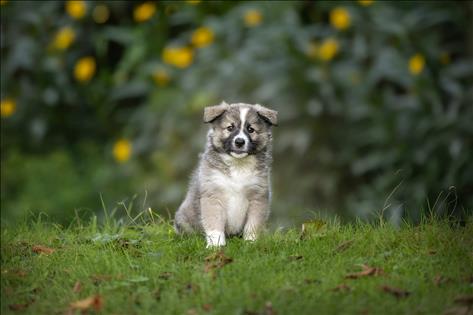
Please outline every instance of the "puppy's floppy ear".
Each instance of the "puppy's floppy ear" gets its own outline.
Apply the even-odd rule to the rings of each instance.
[[[255,109],[260,117],[265,121],[271,125],[277,126],[278,124],[278,120],[277,118],[278,112],[267,108],[258,104],[256,104],[255,107]]]
[[[204,123],[210,123],[222,115],[229,107],[229,106],[224,100],[221,104],[213,106],[209,106],[204,108],[204,115],[203,119]]]

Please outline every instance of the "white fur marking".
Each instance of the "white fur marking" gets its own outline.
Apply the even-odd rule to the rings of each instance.
[[[239,159],[248,156],[248,153],[244,152],[243,153],[239,153],[231,152],[230,154],[234,157]]]
[[[249,187],[258,184],[258,179],[255,178],[254,171],[256,164],[256,160],[252,155],[244,159],[234,159],[225,154],[221,154],[225,163],[229,166],[230,174],[227,175],[217,171],[213,172],[211,178],[212,182],[216,184],[223,189],[223,197],[226,201],[226,232],[229,234],[233,234],[240,233],[243,229],[245,222],[249,204],[247,197],[247,191]]]
[[[245,150],[247,150],[249,140],[247,136],[244,132],[245,125],[246,121],[246,117],[248,113],[249,109],[248,107],[244,107],[240,109],[240,117],[241,123],[240,130],[236,137],[233,139],[242,138],[245,140],[245,144],[242,149]]]
[[[211,247],[220,246],[224,246],[226,245],[225,236],[224,232],[219,231],[215,230],[211,230],[213,231],[209,231],[206,236],[207,242],[207,248]]]

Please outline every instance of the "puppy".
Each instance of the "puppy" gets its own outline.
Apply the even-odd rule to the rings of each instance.
[[[269,217],[271,192],[270,181],[270,171],[272,159],[272,126],[277,125],[277,112],[257,104],[253,105],[241,103],[229,104],[223,102],[219,105],[206,107],[204,111],[204,123],[210,124],[205,151],[201,154],[199,164],[192,176],[187,194],[175,215],[175,232],[182,233],[202,232],[206,235],[207,247],[226,245],[226,236],[242,234],[244,239],[251,241],[256,240],[258,234]]]

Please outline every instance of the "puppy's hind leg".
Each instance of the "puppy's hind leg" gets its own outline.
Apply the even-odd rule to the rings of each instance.
[[[177,234],[190,233],[194,232],[194,225],[192,219],[195,215],[196,211],[193,208],[192,202],[189,202],[188,198],[186,198],[179,208],[175,215],[174,228]]]

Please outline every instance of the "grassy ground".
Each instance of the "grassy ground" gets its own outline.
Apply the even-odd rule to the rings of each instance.
[[[169,225],[164,222],[139,226],[98,228],[95,223],[66,228],[40,222],[11,228],[3,228],[1,240],[1,313],[60,314],[79,314],[81,310],[92,313],[125,314],[393,314],[472,314],[473,274],[473,223],[470,219],[464,227],[455,227],[443,222],[429,222],[416,227],[406,226],[398,229],[385,225],[374,226],[365,224],[345,225],[317,222],[308,225],[303,237],[298,229],[268,234],[253,244],[233,237],[221,252],[206,249],[203,238],[195,236],[181,238],[175,235]]]

